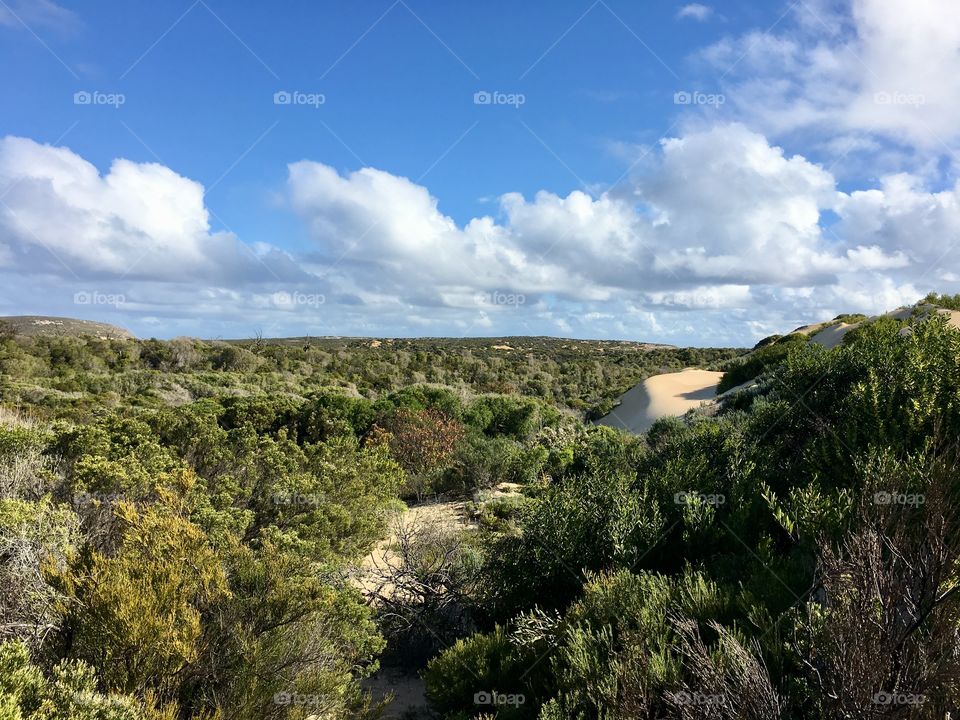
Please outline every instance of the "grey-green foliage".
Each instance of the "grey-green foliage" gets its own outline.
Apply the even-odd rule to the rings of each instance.
[[[0,720],[173,720],[173,716],[147,708],[131,696],[98,693],[94,669],[80,661],[63,661],[57,664],[47,676],[31,663],[27,648],[23,643],[10,641],[0,645]]]

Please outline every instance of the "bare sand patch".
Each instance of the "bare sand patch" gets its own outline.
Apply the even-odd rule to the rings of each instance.
[[[428,717],[424,682],[417,674],[405,672],[400,668],[389,666],[381,669],[372,676],[361,681],[361,686],[371,694],[376,703],[390,697],[390,702],[381,715],[382,720],[391,720],[401,718],[411,712],[418,713]]]
[[[716,396],[716,387],[724,373],[695,369],[688,369],[684,371],[653,376],[633,387],[621,396],[621,403],[607,415],[599,420],[598,424],[624,429],[636,433],[645,432],[658,419],[668,416],[680,416],[706,402],[713,400]]]
[[[960,311],[940,308],[936,311],[942,315],[946,315],[948,326],[955,328],[960,329]]]
[[[840,322],[829,326],[817,332],[811,336],[809,342],[818,344],[828,349],[832,349],[841,344],[844,338],[849,331],[860,325],[860,323],[856,323],[852,324]]]
[[[445,531],[455,532],[476,528],[476,523],[470,519],[469,504],[462,500],[446,500],[411,506],[405,511],[398,512],[391,520],[389,534],[363,560],[353,581],[370,602],[376,604],[376,596],[393,595],[396,590],[395,586],[384,581],[391,571],[402,567],[402,560],[397,551],[398,534],[408,529],[431,527]],[[417,717],[427,717],[427,704],[423,681],[416,672],[391,664],[385,664],[375,673],[361,682],[362,687],[370,692],[375,702],[392,698],[381,716],[384,720],[405,717],[411,712]]]
[[[425,503],[409,507],[406,511],[397,513],[389,522],[389,534],[361,561],[359,571],[353,580],[365,595],[377,589],[382,592],[385,588],[377,586],[375,578],[384,569],[398,567],[399,557],[395,550],[399,532],[408,527],[417,528],[427,526],[431,526],[450,531],[464,530],[477,527],[469,518],[468,505],[466,501],[458,500]]]

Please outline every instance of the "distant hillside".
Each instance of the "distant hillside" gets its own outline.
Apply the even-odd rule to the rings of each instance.
[[[527,352],[568,350],[573,352],[582,351],[596,352],[674,350],[680,349],[673,345],[623,340],[585,340],[543,336],[461,337],[430,337],[384,338],[347,336],[297,336],[291,337],[249,339],[229,339],[224,342],[245,346],[277,345],[310,346],[322,348],[351,349],[364,347],[394,350],[415,350],[427,348],[468,348],[484,350]]]
[[[134,339],[134,335],[126,329],[110,324],[69,318],[42,316],[9,316],[0,318],[0,333],[7,333],[24,336],[91,336],[103,339]]]

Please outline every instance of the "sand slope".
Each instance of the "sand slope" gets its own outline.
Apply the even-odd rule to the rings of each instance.
[[[841,322],[825,328],[817,332],[810,337],[809,344],[817,343],[828,349],[832,349],[842,343],[845,336],[849,331],[859,326],[860,323],[851,324]]]
[[[851,324],[840,322],[835,324],[823,323],[806,326],[795,331],[810,335],[810,344],[819,344],[829,349],[834,348],[841,344],[849,331],[861,326],[863,322],[859,322]],[[949,326],[960,329],[960,311],[938,308],[931,305],[922,305],[899,308],[884,315],[870,318],[864,322],[869,322],[879,317],[890,317],[897,320],[909,321],[914,317],[918,320],[922,320],[929,316],[932,311],[947,317],[947,322]],[[902,335],[911,333],[913,329],[909,326],[901,330]]]
[[[692,369],[654,376],[635,386],[621,396],[621,404],[596,423],[639,433],[645,432],[657,419],[667,416],[679,416],[691,409],[699,407],[703,402],[712,400],[716,394],[716,386],[724,373]]]

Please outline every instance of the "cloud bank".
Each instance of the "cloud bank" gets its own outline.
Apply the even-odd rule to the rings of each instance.
[[[530,199],[514,192],[501,195],[496,213],[457,224],[424,185],[373,167],[342,173],[322,163],[307,160],[290,164],[286,192],[290,209],[301,218],[313,248],[296,256],[276,247],[245,243],[228,233],[212,232],[201,185],[160,165],[116,160],[105,174],[68,149],[45,146],[20,137],[0,140],[0,267],[7,278],[58,277],[66,289],[98,287],[122,296],[141,314],[190,316],[199,310],[233,323],[243,318],[284,331],[311,321],[387,334],[454,332],[549,332],[604,336],[681,336],[693,321],[690,311],[718,315],[702,333],[721,342],[747,342],[742,325],[748,316],[758,335],[809,311],[883,310],[960,275],[960,263],[947,252],[960,227],[960,189],[929,191],[923,178],[901,173],[882,178],[876,187],[844,193],[828,170],[798,155],[791,156],[741,124],[729,124],[662,140],[655,164],[628,184],[596,198],[578,190],[564,197],[543,190]],[[313,297],[301,308],[282,295]]]

